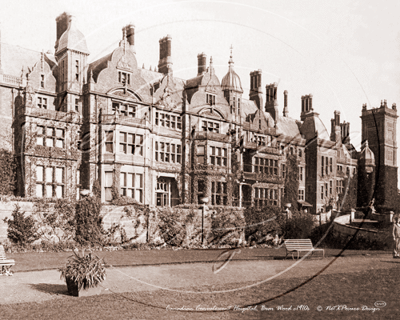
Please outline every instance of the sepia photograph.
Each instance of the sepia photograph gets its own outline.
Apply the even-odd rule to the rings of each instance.
[[[393,0],[283,1],[261,0],[69,0],[0,0],[0,319],[395,319],[399,318],[400,226],[400,198],[397,136],[397,104],[400,100],[400,2]]]

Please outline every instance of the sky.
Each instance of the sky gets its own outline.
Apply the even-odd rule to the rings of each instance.
[[[370,107],[379,107],[381,100],[386,99],[389,106],[396,102],[400,106],[400,18],[400,1],[343,0],[268,1],[262,0],[238,1],[178,1],[164,0],[144,1],[124,0],[116,1],[52,0],[10,1],[0,0],[1,41],[40,51],[54,50],[56,31],[55,17],[65,11],[74,15],[79,30],[85,35],[90,53],[89,61],[94,61],[115,49],[122,36],[122,27],[132,22],[136,27],[135,40],[138,64],[147,68],[157,66],[159,57],[159,39],[169,34],[172,38],[172,55],[174,76],[185,79],[197,76],[197,54],[203,52],[212,57],[216,73],[220,80],[227,73],[230,49],[232,45],[235,70],[240,76],[245,97],[248,98],[251,71],[262,69],[262,87],[274,82],[278,83],[279,108],[283,109],[283,90],[289,91],[289,115],[299,120],[302,95],[313,94],[313,104],[330,134],[330,123],[334,110],[341,111],[341,119],[351,123],[350,128],[353,145],[359,150],[361,141],[361,110],[364,103]]]

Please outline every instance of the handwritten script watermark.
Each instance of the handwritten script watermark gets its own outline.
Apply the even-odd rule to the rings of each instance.
[[[327,311],[358,311],[365,312],[365,311],[374,313],[380,310],[386,306],[386,303],[383,301],[376,301],[373,306],[362,305],[360,306],[334,305],[311,307],[305,304],[299,305],[288,305],[268,306],[264,305],[244,306],[240,306],[236,305],[223,307],[224,306],[210,306],[198,305],[194,307],[185,306],[177,307],[171,307],[169,304],[166,308],[167,311],[181,311],[196,312],[229,311],[245,313],[246,312],[265,312],[270,311],[293,312],[306,312],[316,310],[320,312]]]

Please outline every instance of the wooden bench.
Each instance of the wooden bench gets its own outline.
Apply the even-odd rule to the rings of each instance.
[[[292,257],[294,260],[294,254],[296,251],[298,260],[300,256],[300,252],[311,252],[312,254],[316,251],[322,251],[323,257],[324,259],[324,249],[320,249],[314,248],[310,239],[287,239],[284,241],[286,249],[286,254],[285,259],[289,253],[292,253]]]
[[[3,246],[1,244],[0,247],[0,275],[12,275],[10,269],[14,264],[15,266],[15,261],[11,259],[7,259],[5,255],[5,251]]]

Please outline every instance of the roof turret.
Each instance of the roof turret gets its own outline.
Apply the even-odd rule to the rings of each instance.
[[[243,91],[240,78],[234,70],[233,65],[234,67],[234,62],[232,56],[232,46],[231,48],[231,52],[229,62],[229,68],[228,72],[223,78],[221,82],[221,86],[223,90],[230,90],[235,91],[241,93],[243,93]]]

